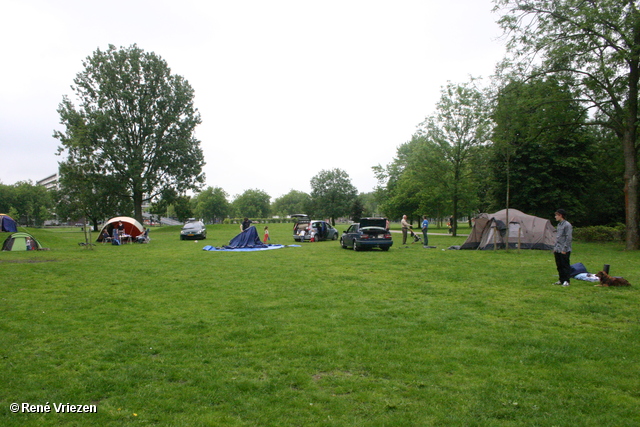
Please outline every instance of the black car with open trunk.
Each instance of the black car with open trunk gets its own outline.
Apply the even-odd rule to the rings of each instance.
[[[349,228],[344,232],[340,238],[340,243],[343,248],[352,248],[356,251],[375,248],[379,248],[386,252],[393,244],[392,237],[387,227],[387,218],[362,218],[359,223],[351,224]]]

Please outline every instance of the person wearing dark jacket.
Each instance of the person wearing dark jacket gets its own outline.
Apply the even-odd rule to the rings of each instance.
[[[557,231],[556,243],[554,247],[554,255],[557,269],[559,276],[559,280],[554,284],[565,286],[569,286],[571,269],[570,262],[570,257],[572,249],[572,226],[566,219],[567,212],[563,209],[558,209],[555,213],[555,218],[558,222]]]
[[[253,221],[249,220],[246,216],[240,226],[242,232],[246,231],[251,225]]]

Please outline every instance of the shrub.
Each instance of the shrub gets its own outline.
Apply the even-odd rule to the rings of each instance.
[[[625,227],[622,223],[615,226],[594,226],[578,228],[574,229],[574,239],[589,242],[623,241],[625,237]]]

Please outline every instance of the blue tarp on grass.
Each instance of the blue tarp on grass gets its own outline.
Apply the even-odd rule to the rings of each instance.
[[[247,229],[236,236],[230,241],[228,245],[221,247],[205,246],[202,250],[213,251],[234,251],[243,252],[277,249],[287,247],[287,245],[282,245],[266,244],[261,242],[256,229],[254,225]]]
[[[265,247],[255,248],[237,248],[219,247],[207,246],[203,247],[203,250],[211,251],[240,252],[261,251],[274,249],[278,249],[288,247],[300,247],[300,245],[281,245],[272,244],[268,245],[265,245]]]

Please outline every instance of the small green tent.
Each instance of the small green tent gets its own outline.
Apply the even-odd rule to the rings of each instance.
[[[17,232],[9,235],[5,240],[2,246],[2,251],[20,251],[35,250],[39,250],[43,249],[43,248],[39,241],[28,233],[24,232]]]

